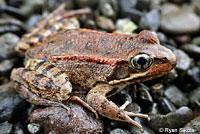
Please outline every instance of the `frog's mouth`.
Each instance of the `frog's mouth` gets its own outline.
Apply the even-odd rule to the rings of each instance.
[[[157,78],[161,76],[166,74],[174,68],[176,64],[176,62],[173,62],[173,64],[170,60],[166,60],[166,58],[162,59],[164,58],[156,58],[155,60],[154,58],[154,63],[151,68],[144,72],[132,73],[130,73],[129,77],[124,78],[119,80],[114,80],[109,82],[110,85],[123,84],[133,84],[137,82],[140,82],[148,80],[155,78]]]

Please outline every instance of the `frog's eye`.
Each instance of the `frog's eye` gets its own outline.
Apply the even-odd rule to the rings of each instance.
[[[149,68],[152,64],[153,62],[153,58],[148,55],[144,53],[141,53],[130,57],[129,60],[129,62],[132,68],[138,70],[145,70]]]

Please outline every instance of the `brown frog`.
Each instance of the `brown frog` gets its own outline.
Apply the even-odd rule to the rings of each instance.
[[[75,101],[95,113],[97,119],[99,114],[110,119],[130,123],[137,126],[143,132],[142,126],[134,121],[131,117],[140,117],[149,119],[148,115],[142,114],[137,114],[130,112],[124,110],[124,107],[119,108],[116,104],[108,100],[107,98],[122,90],[127,85],[156,78],[168,73],[176,64],[176,58],[172,51],[160,45],[159,41],[155,32],[145,30],[136,35],[121,34],[105,33],[92,30],[76,28],[72,30],[67,22],[69,17],[90,12],[88,9],[86,9],[75,11],[65,11],[63,4],[60,7],[44,19],[37,23],[35,27],[31,29],[29,33],[25,34],[16,47],[16,50],[26,52],[25,67],[12,70],[11,78],[15,83],[14,85],[17,91],[25,97],[29,102],[37,105],[58,106],[62,106],[70,112],[69,108],[65,106],[62,102],[67,101]],[[72,91],[87,91],[86,102],[72,94]]]

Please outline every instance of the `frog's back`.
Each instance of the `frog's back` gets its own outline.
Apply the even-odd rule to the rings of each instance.
[[[43,57],[48,59],[55,65],[65,69],[71,79],[72,84],[77,85],[77,87],[81,87],[85,89],[90,88],[94,84],[98,82],[107,82],[114,79],[119,79],[127,77],[129,75],[127,71],[129,67],[127,59],[128,53],[133,50],[138,46],[138,40],[137,42],[139,36],[116,34],[112,34],[83,29],[72,29],[70,30],[64,30],[59,32],[55,35],[50,37],[43,42],[41,46],[31,49],[27,54],[27,58],[34,58]]]

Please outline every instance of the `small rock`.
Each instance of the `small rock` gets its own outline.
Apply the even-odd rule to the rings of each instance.
[[[22,113],[22,112],[25,108],[26,106],[26,102],[19,96],[20,95],[15,93],[9,92],[11,93],[5,92],[0,94],[0,122],[12,120],[10,119],[14,119],[12,118],[15,117],[15,120],[19,118],[16,117],[20,117]]]
[[[190,93],[189,97],[190,101],[190,102],[194,108],[196,107],[200,107],[200,87],[199,87],[195,89]]]
[[[140,20],[139,25],[142,29],[147,29],[157,31],[159,27],[160,23],[160,14],[158,10],[159,9],[154,9],[144,15]]]
[[[181,46],[181,50],[182,49],[193,57],[198,58],[200,58],[200,46],[199,46],[192,44],[185,44]]]
[[[76,0],[45,0],[48,2],[45,3],[45,7],[46,7],[48,11],[53,11],[54,10],[63,3],[67,4],[66,5],[65,9],[68,10],[70,10],[74,8],[74,1]]]
[[[149,114],[159,114],[158,105],[157,103],[153,103],[153,104],[149,111]]]
[[[119,0],[120,12],[120,16],[123,18],[128,17],[126,18],[130,18],[136,23],[138,23],[143,14],[143,13],[135,8],[137,3],[137,0]]]
[[[140,10],[144,11],[142,10],[146,11],[149,10],[151,3],[152,0],[138,0],[137,3],[136,7]]]
[[[9,81],[11,82],[7,82],[1,85],[0,86],[0,94],[6,92],[14,92],[15,91],[13,87],[13,82]]]
[[[179,35],[175,37],[175,40],[181,44],[183,44],[191,42],[192,38],[191,40],[191,36],[187,35]]]
[[[138,98],[139,99],[138,103],[142,105],[139,106],[143,107],[148,108],[146,107],[152,106],[153,101],[152,97],[149,92],[150,89],[145,85],[140,83],[138,87],[138,93],[139,91],[138,95],[139,93]]]
[[[135,103],[130,103],[125,109],[125,111],[127,111],[135,113],[140,113],[141,111],[141,109],[139,105]]]
[[[38,125],[32,124],[28,124],[27,128],[28,130],[31,134],[35,134],[39,132],[40,130],[40,126]]]
[[[199,116],[195,118],[188,123],[182,128],[178,131],[182,131],[178,134],[199,134],[200,132],[200,116]]]
[[[26,23],[26,29],[27,31],[35,25],[33,24],[36,24],[40,19],[41,21],[42,17],[41,15],[32,15],[28,20]]]
[[[200,4],[199,0],[192,0],[192,4],[197,14],[200,15]]]
[[[3,134],[11,134],[11,133],[13,126],[13,125],[9,123],[6,121],[7,122],[0,123],[0,133]]]
[[[150,91],[154,99],[158,100],[158,98],[163,96],[164,92],[164,85],[160,83],[156,83],[158,84],[155,84],[150,87]]]
[[[108,17],[115,18],[117,13],[118,13],[118,9],[119,11],[118,6],[118,1],[116,0],[100,0],[99,3],[99,7],[103,15]]]
[[[185,124],[193,118],[193,114],[192,110],[187,107],[182,107],[177,110],[166,115],[150,115],[151,120],[148,123],[149,126],[157,133],[159,133],[160,128],[168,128],[177,129],[184,126]]]
[[[200,45],[200,36],[193,38],[192,43],[196,45]]]
[[[172,112],[176,110],[176,107],[167,99],[163,97],[161,97],[158,102],[158,104],[160,111],[162,111],[163,114],[166,114]]]
[[[127,32],[130,33],[134,32],[138,27],[134,22],[127,18],[123,19],[118,19],[116,23],[116,29],[125,33]]]
[[[118,128],[113,130],[109,133],[112,134],[132,134],[127,130],[125,130],[123,129]]]
[[[101,120],[94,117],[94,114],[85,109],[81,106],[77,104],[71,103],[70,102],[69,106],[71,110],[71,114],[69,117],[68,111],[60,107],[49,107],[42,109],[37,109],[30,115],[31,121],[31,123],[35,123],[40,125],[40,126],[44,128],[44,133],[47,134],[50,132],[60,133],[65,134],[69,134],[74,133],[72,134],[87,133],[103,133],[103,124]]]
[[[78,6],[79,8],[88,7],[88,6],[91,7],[95,7],[98,3],[100,1],[96,0],[75,0],[75,2]]]
[[[175,105],[178,107],[185,106],[187,105],[189,101],[187,97],[183,94],[181,90],[176,87],[175,85],[171,85],[169,86],[165,89],[164,94],[166,97],[167,98]]]
[[[19,40],[19,37],[14,34],[10,33],[5,33],[7,34],[2,34],[4,35],[0,36],[0,61],[4,59],[12,58],[12,57],[16,56],[16,52],[14,48],[16,44]]]
[[[193,12],[189,10],[184,8],[178,7],[172,10],[164,9],[162,8],[172,8],[168,5],[164,5],[166,6],[162,6],[161,8],[164,13],[162,11],[161,17],[161,28],[164,32],[174,34],[186,34],[195,33],[199,31],[200,29],[200,18]],[[169,11],[166,11],[167,10]]]
[[[194,66],[187,71],[187,75],[189,80],[192,81],[193,84],[198,86],[199,84],[200,86],[200,68],[197,64],[197,66]]]
[[[96,19],[97,26],[102,29],[109,31],[111,31],[115,30],[115,26],[112,20],[106,17],[102,16],[98,16]]]
[[[9,74],[14,65],[14,60],[5,60],[1,62],[0,63],[0,75],[5,75]]]
[[[188,70],[192,62],[191,58],[183,51],[179,49],[174,49],[173,52],[177,58],[177,62],[176,69],[183,71],[184,71]]]
[[[157,35],[161,43],[162,45],[162,43],[166,43],[168,41],[167,37],[164,33],[160,32],[157,32]]]

